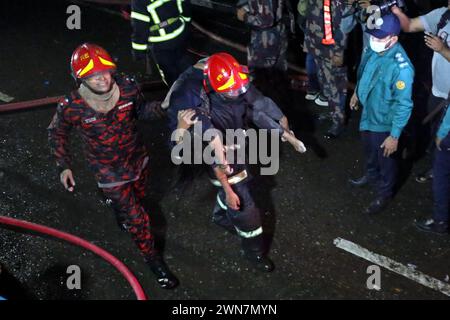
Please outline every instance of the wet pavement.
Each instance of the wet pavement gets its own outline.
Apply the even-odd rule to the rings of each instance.
[[[256,272],[239,256],[240,241],[210,222],[210,216],[215,200],[215,191],[205,175],[198,177],[184,190],[175,189],[178,169],[171,164],[166,142],[168,135],[163,120],[144,123],[140,126],[151,152],[152,173],[147,202],[168,264],[180,279],[181,285],[173,291],[165,291],[159,288],[128,235],[117,227],[113,214],[100,197],[93,178],[85,164],[80,141],[76,135],[72,135],[76,192],[72,194],[64,192],[48,150],[46,130],[54,111],[53,105],[22,112],[0,114],[0,214],[47,225],[82,237],[104,248],[123,261],[135,273],[151,299],[446,299],[444,295],[384,269],[381,275],[381,291],[368,290],[366,286],[368,262],[334,247],[333,240],[338,237],[350,240],[372,251],[389,257],[406,265],[410,264],[425,273],[444,282],[450,274],[450,237],[420,234],[413,225],[413,220],[432,214],[431,184],[417,184],[412,174],[408,175],[391,206],[379,216],[369,217],[362,212],[373,196],[369,191],[349,188],[347,179],[362,174],[362,150],[357,130],[359,113],[353,114],[342,137],[335,142],[322,137],[329,123],[316,122],[316,115],[327,110],[304,101],[302,92],[292,91],[280,101],[298,136],[305,141],[309,150],[305,155],[300,155],[286,145],[282,146],[280,169],[275,177],[257,177],[256,198],[262,209],[265,227],[270,245],[270,256],[276,264],[276,270],[269,275]],[[82,29],[74,32],[65,28],[68,3],[61,1],[51,7],[30,3],[25,12],[20,5],[9,4],[7,17],[0,18],[2,34],[0,91],[14,97],[14,102],[64,94],[72,89],[74,84],[69,74],[69,58],[74,48],[82,42],[89,41],[102,45],[117,59],[120,69],[128,73],[143,74],[144,66],[131,60],[129,42],[130,26],[119,17],[92,8],[82,7]],[[120,274],[104,261],[89,252],[62,242],[0,227],[0,262],[5,270],[0,277],[0,290],[15,289],[15,298],[54,299],[135,299],[132,291]],[[198,51],[210,53],[220,50],[228,50],[244,62],[245,56],[221,46],[195,32],[191,46]],[[66,289],[66,268],[71,265],[79,265],[82,271],[82,290]],[[230,27],[220,26],[222,19],[216,19],[215,31],[244,42],[248,34],[234,21]],[[422,159],[415,164],[412,172],[419,172],[428,166],[427,159]],[[146,92],[149,99],[162,99],[164,91]],[[211,23],[202,11],[198,11],[198,22]],[[278,93],[268,92],[276,99]]]

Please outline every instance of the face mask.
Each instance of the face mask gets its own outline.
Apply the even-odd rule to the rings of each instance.
[[[391,39],[389,39],[386,41],[381,41],[383,42],[378,41],[374,41],[372,37],[370,39],[370,46],[372,50],[378,53],[384,52],[385,51],[389,49],[391,41]]]

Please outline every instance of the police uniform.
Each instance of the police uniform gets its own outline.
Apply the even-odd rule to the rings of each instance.
[[[187,54],[187,41],[190,18],[190,0],[133,0],[131,15],[133,32],[132,35],[132,44],[133,54],[137,57],[143,57],[150,51],[155,60],[164,81],[170,86],[177,78],[190,64],[189,56]]]
[[[450,109],[448,105],[443,112],[443,117],[437,121],[438,125],[438,131],[436,136],[440,141],[440,149],[436,148],[434,152],[433,173],[433,193],[434,201],[433,218],[417,222],[417,227],[423,231],[438,233],[448,233],[449,218],[450,212],[450,129]]]
[[[261,68],[276,68],[282,71],[287,71],[287,60],[286,55],[288,43],[286,28],[283,22],[283,14],[284,0],[248,0],[248,10],[244,17],[244,21],[251,29],[251,40],[248,49],[248,65],[251,71]]]
[[[366,155],[366,176],[368,180],[377,186],[377,200],[382,201],[378,204],[384,203],[393,196],[397,173],[396,153],[388,157],[383,156],[384,149],[380,148],[386,138],[390,136],[395,139],[399,138],[410,117],[413,105],[411,97],[413,85],[414,69],[406,53],[400,44],[396,43],[393,47],[381,53],[377,53],[369,47],[365,48],[360,66],[358,70],[356,94],[363,109],[360,122],[360,129]],[[393,35],[400,33],[400,25],[396,17],[395,24],[397,32]],[[386,22],[387,33],[389,30],[388,23]]]
[[[328,132],[328,137],[336,137],[342,132],[345,115],[345,104],[347,92],[347,69],[344,64],[344,52],[347,40],[347,35],[341,30],[341,25],[343,14],[346,9],[345,1],[341,0],[331,0],[331,6],[330,11],[331,17],[331,30],[334,44],[323,44],[326,37],[326,32],[324,24],[324,0],[307,0],[307,6],[305,32],[305,50],[314,57],[314,61],[317,67],[318,77],[323,93],[328,99],[328,104],[332,111],[332,115],[333,125]]]

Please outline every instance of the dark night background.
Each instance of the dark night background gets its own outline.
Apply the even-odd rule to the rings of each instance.
[[[430,160],[421,151],[419,122],[424,115],[425,102],[430,89],[431,52],[423,43],[423,34],[401,35],[401,40],[416,68],[414,113],[406,132],[405,146],[416,140],[418,155],[402,162],[404,181],[393,204],[377,217],[364,216],[363,210],[373,196],[369,191],[349,188],[347,179],[362,174],[362,150],[357,129],[360,112],[352,113],[345,133],[339,140],[329,141],[322,137],[328,124],[316,121],[317,116],[327,110],[304,100],[304,92],[277,88],[264,92],[279,102],[300,138],[305,141],[309,150],[305,155],[297,154],[287,145],[282,146],[279,173],[273,177],[258,177],[255,195],[262,209],[265,228],[276,270],[271,275],[254,272],[239,255],[240,242],[209,221],[216,193],[205,175],[198,176],[187,188],[176,188],[178,169],[172,165],[166,143],[168,135],[164,120],[142,123],[140,127],[150,148],[152,173],[147,204],[168,265],[179,278],[182,285],[171,292],[158,289],[150,270],[143,262],[129,236],[118,229],[113,214],[98,194],[93,177],[87,169],[78,136],[72,134],[77,190],[73,195],[64,192],[48,150],[46,129],[55,110],[55,104],[24,111],[0,113],[0,214],[47,225],[82,237],[106,249],[123,261],[135,273],[151,299],[444,299],[444,295],[386,270],[382,271],[382,290],[373,292],[366,288],[368,262],[336,248],[332,243],[335,238],[342,237],[402,263],[416,265],[417,269],[444,282],[449,273],[450,238],[423,234],[416,231],[412,221],[432,213],[431,184],[416,184],[414,174],[427,168]],[[134,74],[142,81],[157,77],[145,75],[145,65],[132,61],[130,50],[130,24],[117,14],[119,6],[77,3],[82,11],[81,30],[68,30],[66,9],[72,1],[0,1],[0,91],[14,97],[13,102],[63,95],[75,87],[68,70],[71,53],[82,42],[94,42],[106,48],[117,61],[120,71]],[[135,299],[131,289],[115,269],[91,253],[62,242],[0,227],[0,294],[12,299]],[[247,30],[230,12],[195,7],[194,20],[226,38],[245,45],[249,37]],[[212,41],[193,29],[190,44],[193,51],[209,54],[219,51],[229,51],[245,64],[246,55]],[[353,77],[359,59],[361,32],[358,27],[351,35],[347,58]],[[82,290],[68,291],[65,286],[66,267],[73,264],[80,265],[82,272]],[[290,39],[289,60],[303,67],[302,34],[298,34]],[[407,1],[411,17],[447,3],[443,1]],[[163,99],[166,90],[146,91],[149,100]],[[231,6],[235,1],[222,1]],[[199,57],[193,54],[193,62]]]

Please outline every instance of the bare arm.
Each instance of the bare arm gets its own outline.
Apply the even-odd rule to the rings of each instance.
[[[396,6],[392,7],[392,12],[399,18],[401,25],[403,31],[406,32],[411,33],[418,32],[422,32],[426,29],[425,28],[422,22],[419,17],[413,18],[409,18],[401,9]]]

